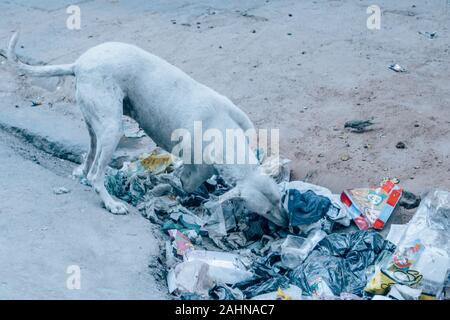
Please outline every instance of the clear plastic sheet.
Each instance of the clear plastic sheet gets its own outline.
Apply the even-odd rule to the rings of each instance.
[[[366,287],[366,291],[377,294],[386,294],[390,286],[394,284],[399,284],[422,290],[421,299],[433,299],[441,296],[447,278],[450,265],[450,193],[442,190],[434,190],[427,195],[408,224],[400,240],[396,252],[380,267]]]

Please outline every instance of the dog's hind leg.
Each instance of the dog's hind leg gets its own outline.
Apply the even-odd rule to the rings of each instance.
[[[74,169],[72,175],[77,178],[86,177],[92,165],[96,151],[96,147],[97,141],[96,137],[91,125],[88,123],[89,119],[85,119],[86,125],[89,133],[90,139],[90,143],[89,150],[82,164]]]
[[[98,83],[106,84],[104,78],[101,82],[89,82],[77,83],[77,99],[90,129],[96,138],[95,149],[92,153],[93,159],[86,177],[96,191],[100,196],[105,206],[111,213],[118,214],[126,214],[128,210],[126,205],[120,201],[114,199],[107,191],[104,184],[106,169],[112,158],[114,152],[123,134],[122,118],[123,108],[123,94],[119,87],[111,83],[104,86],[99,86]]]
[[[113,199],[106,189],[104,184],[107,165],[109,164],[122,136],[123,132],[121,124],[110,124],[105,129],[98,137],[97,151],[91,167],[87,175],[87,179],[91,183],[95,190],[100,196],[105,206],[111,213],[118,214],[126,214],[128,210],[126,205],[123,202]]]

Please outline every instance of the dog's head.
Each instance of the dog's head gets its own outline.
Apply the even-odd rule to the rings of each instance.
[[[281,206],[281,195],[278,186],[272,178],[259,172],[255,172],[237,183],[236,187],[221,196],[219,201],[225,201],[233,198],[242,200],[247,210],[254,212],[266,218],[279,226],[288,227],[288,221],[287,216]]]

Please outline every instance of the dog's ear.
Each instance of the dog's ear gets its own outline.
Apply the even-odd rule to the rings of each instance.
[[[237,186],[220,196],[218,201],[219,203],[223,203],[227,201],[232,199],[236,199],[241,197],[241,191],[239,187]]]

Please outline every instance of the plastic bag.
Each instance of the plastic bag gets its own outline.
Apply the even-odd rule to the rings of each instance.
[[[279,288],[286,289],[289,285],[289,278],[279,273],[281,272],[281,257],[279,253],[272,253],[267,256],[253,262],[252,269],[254,275],[250,278],[234,285],[234,287],[240,289],[243,293],[245,298],[249,299],[262,294],[275,291]]]
[[[252,285],[245,288],[242,291],[246,299],[250,299],[256,296],[270,292],[275,291],[279,288],[285,289],[289,287],[289,280],[287,277],[279,275],[273,278],[265,279],[261,281],[257,282]]]
[[[281,246],[281,259],[284,265],[288,268],[292,269],[296,267],[304,261],[309,254],[320,241],[327,235],[324,231],[316,229],[316,230],[311,231],[307,238],[289,235],[287,237]]]
[[[234,288],[234,289],[224,284],[219,284],[212,288],[209,292],[209,294],[212,299],[221,300],[242,300],[243,298],[243,293],[238,289]]]
[[[185,253],[184,261],[200,261],[208,264],[211,276],[217,283],[234,284],[238,282],[247,280],[253,276],[252,272],[248,271],[246,266],[242,259],[239,256],[232,253],[215,251],[193,250]]]
[[[421,299],[435,299],[441,296],[450,266],[450,193],[445,191],[437,190],[432,192],[424,199],[405,230],[400,240],[396,251],[377,271],[367,285],[365,290],[370,293],[381,294],[386,294],[392,284],[401,284],[416,289],[422,289]]]
[[[323,196],[317,195],[312,191],[307,191],[302,193],[295,189],[289,189],[287,191],[285,203],[287,202],[286,208],[289,213],[289,222],[291,226],[309,225],[318,221],[327,213],[331,204],[330,200]]]
[[[167,278],[168,288],[170,293],[180,293],[185,292],[199,294],[204,296],[208,296],[208,292],[214,285],[214,280],[211,276],[208,264],[201,261],[185,261],[175,266],[175,268],[169,271]]]
[[[361,296],[366,283],[366,269],[375,263],[381,254],[386,251],[393,252],[395,246],[391,243],[383,239],[381,235],[373,231],[357,231],[357,232],[346,234],[332,234],[320,241],[316,247],[301,265],[289,273],[289,277],[293,283],[299,286],[304,292],[304,294],[319,298],[324,298],[332,296],[338,296],[343,292],[352,293]]]
[[[300,223],[309,224],[316,222],[325,216],[331,220],[348,227],[351,221],[345,205],[341,203],[339,195],[332,194],[330,190],[326,188],[301,181],[283,182],[279,184],[283,194],[282,199],[284,209],[289,212],[291,220],[296,217],[300,220],[293,222],[295,223],[290,225],[299,225]],[[305,212],[310,214],[308,216],[304,216]],[[292,199],[289,198],[289,194],[293,195]],[[303,214],[303,218],[308,218],[307,221],[301,218]],[[305,209],[305,204],[309,208]]]

